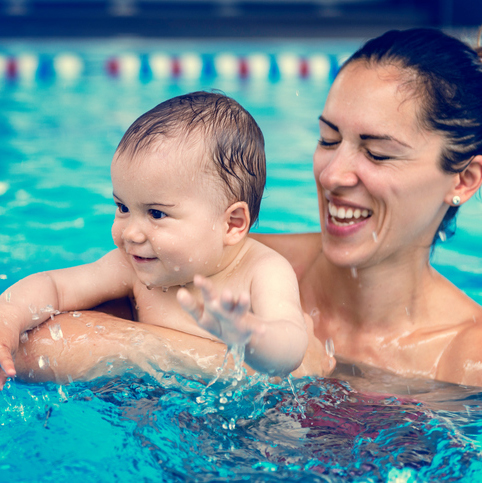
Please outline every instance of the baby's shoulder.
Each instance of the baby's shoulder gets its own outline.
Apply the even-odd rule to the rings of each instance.
[[[246,247],[244,258],[246,262],[256,262],[257,264],[264,263],[274,263],[289,264],[286,258],[274,249],[254,239],[249,238],[246,242],[245,249]]]
[[[249,239],[247,242],[247,249],[243,258],[246,268],[251,271],[254,278],[262,279],[268,276],[271,278],[277,277],[284,279],[295,277],[295,273],[293,268],[289,261],[279,253],[273,249],[253,239]]]

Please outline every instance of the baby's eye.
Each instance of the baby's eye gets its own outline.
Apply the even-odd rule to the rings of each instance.
[[[116,203],[117,206],[120,213],[128,213],[129,211],[128,207],[125,205],[121,203]]]
[[[152,209],[150,209],[149,212],[151,216],[155,219],[161,219],[167,216],[167,214],[160,210]]]

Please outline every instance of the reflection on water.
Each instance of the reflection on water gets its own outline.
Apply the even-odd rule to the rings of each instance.
[[[242,381],[219,381],[211,386],[173,374],[166,374],[159,381],[133,376],[60,386],[54,384],[32,385],[10,382],[0,397],[3,451],[0,460],[2,481],[52,481],[80,477],[102,481],[132,481],[134,477],[162,481],[302,481],[306,482],[387,481],[481,481],[481,391],[477,389],[429,381],[404,379],[376,370],[341,364],[337,375],[351,382],[316,377],[293,380],[294,394],[288,381],[271,385],[266,378],[254,376]]]

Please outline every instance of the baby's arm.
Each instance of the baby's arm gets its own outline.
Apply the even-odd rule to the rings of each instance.
[[[91,308],[105,301],[128,295],[131,284],[130,268],[122,258],[118,250],[114,250],[98,261],[90,264],[59,270],[39,273],[26,277],[7,289],[0,297],[0,365],[3,370],[0,375],[0,387],[7,378],[16,374],[12,356],[17,351],[20,334],[39,325],[50,317],[53,312],[57,311],[61,312]]]
[[[236,299],[230,291],[226,290],[220,296],[214,292],[211,282],[206,278],[197,276],[194,281],[196,286],[202,290],[204,305],[197,304],[186,290],[179,290],[178,299],[183,308],[195,318],[199,325],[225,342],[229,347],[236,344],[245,344],[245,362],[255,370],[273,375],[285,375],[296,369],[302,362],[307,346],[308,338],[303,313],[300,305],[298,285],[295,274],[289,263],[278,255],[272,254],[264,259],[258,261],[251,285],[251,294],[243,293]]]

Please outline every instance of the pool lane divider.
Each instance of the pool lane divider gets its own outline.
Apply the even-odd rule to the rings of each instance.
[[[274,55],[262,53],[253,53],[245,55],[237,55],[232,53],[208,54],[183,53],[175,55],[160,52],[148,54],[138,54],[126,53],[108,57],[102,62],[87,61],[78,55],[69,53],[50,55],[43,54],[39,55],[27,53],[16,55],[0,54],[0,79],[11,80],[45,80],[59,78],[73,80],[82,78],[88,71],[88,75],[106,75],[113,78],[146,80],[155,79],[196,79],[214,77],[247,80],[267,79],[274,80],[293,78],[324,80],[331,82],[349,54],[340,55],[326,54],[312,54],[304,56],[288,52]]]

